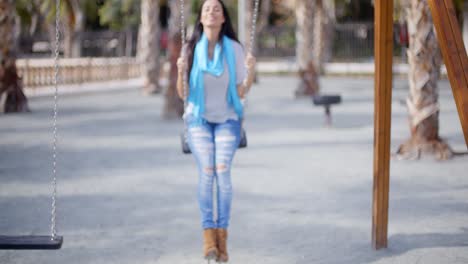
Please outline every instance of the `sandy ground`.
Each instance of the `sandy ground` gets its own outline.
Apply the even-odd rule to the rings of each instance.
[[[292,77],[262,76],[250,95],[245,126],[248,134],[249,147],[236,153],[232,171],[234,194],[229,244],[231,263],[276,264],[305,263],[468,263],[468,155],[441,162],[429,158],[419,161],[391,161],[391,175],[388,249],[374,251],[371,246],[371,229],[373,142],[373,80],[368,78],[326,78],[320,81],[325,93],[341,93],[344,103],[332,108],[334,127],[325,128],[323,109],[312,105],[310,99],[295,100],[292,96],[297,80]],[[144,97],[137,86],[131,85],[124,89],[112,91],[65,94],[60,97],[58,232],[66,238],[61,251],[0,251],[0,263],[66,263],[191,264],[206,263],[201,256],[201,231],[196,194],[197,175],[193,156],[181,154],[179,136],[183,122],[161,120],[163,96]],[[50,214],[51,146],[51,120],[52,98],[48,96],[30,98],[31,114],[0,115],[0,234],[48,234]],[[440,133],[456,151],[467,151],[449,84],[446,80],[440,82]],[[406,109],[401,103],[407,92],[407,80],[395,80],[392,121],[392,153],[409,136]]]

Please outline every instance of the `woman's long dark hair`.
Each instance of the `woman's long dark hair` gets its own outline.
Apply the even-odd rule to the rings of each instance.
[[[205,0],[201,6],[200,6],[195,24],[194,30],[191,38],[188,42],[188,48],[187,46],[188,56],[188,73],[189,77],[192,68],[194,52],[195,47],[198,41],[200,40],[203,33],[203,26],[200,21],[201,19],[202,10]],[[235,41],[239,42],[237,35],[234,30],[229,14],[225,5],[222,0],[218,0],[222,7],[223,15],[226,21],[223,23],[220,31],[218,40],[221,41],[224,36],[226,36]]]

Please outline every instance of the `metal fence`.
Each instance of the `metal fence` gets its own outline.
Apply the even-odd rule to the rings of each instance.
[[[331,61],[345,61],[368,60],[373,57],[374,49],[374,27],[373,23],[348,23],[334,25],[331,55]],[[101,31],[99,32],[81,32],[75,36],[81,44],[81,57],[112,57],[135,56],[137,47],[137,31],[120,32],[112,31]],[[296,43],[295,26],[270,26],[262,29],[258,34],[258,47],[257,56],[263,58],[272,58],[291,57],[295,56]],[[394,28],[395,35],[394,52],[395,56],[401,56],[403,48],[399,43],[398,32],[399,27],[396,24]],[[160,46],[162,54],[165,54],[165,49],[167,45],[164,37],[167,32],[161,32]],[[38,57],[37,54],[27,54],[26,48],[20,52],[22,57]],[[46,57],[50,56],[49,47],[43,50],[42,57]],[[41,43],[48,44],[47,40],[41,38]]]
[[[140,76],[140,66],[135,57],[121,57],[128,52],[134,56],[136,49],[136,32],[87,32],[79,35],[82,42],[82,58],[61,59],[62,73],[62,83],[70,84],[97,81],[132,78]],[[354,24],[336,24],[334,28],[331,54],[331,62],[355,62],[372,60],[374,53],[374,25],[370,23],[356,23]],[[264,59],[271,58],[294,57],[296,44],[295,27],[289,26],[267,27],[262,29],[258,36],[258,47],[257,56]],[[25,86],[30,87],[52,85],[53,63],[49,53],[42,54],[49,58],[33,59],[18,59],[17,65]],[[394,51],[395,57],[399,56],[404,53],[404,48],[400,45],[398,35],[398,26],[395,26]],[[163,52],[166,45],[160,45]],[[28,57],[26,53],[21,57]],[[107,58],[98,58],[103,55]]]
[[[295,34],[295,28],[290,26],[272,26],[263,28],[258,34],[258,46],[257,57],[288,57],[295,56],[295,47],[296,43]]]
[[[334,26],[331,55],[331,61],[350,61],[369,60],[373,58],[374,54],[374,27],[373,23],[350,23],[348,24],[337,24]],[[292,57],[295,56],[296,37],[295,36],[295,27],[291,26],[283,26],[279,27],[267,27],[262,29],[258,36],[258,56],[265,58]],[[398,36],[398,32],[399,27],[395,24],[394,52],[395,56],[400,56],[404,48],[400,44]]]

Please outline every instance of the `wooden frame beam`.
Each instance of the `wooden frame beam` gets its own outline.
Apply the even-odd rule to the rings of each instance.
[[[468,148],[468,60],[456,15],[455,9],[452,0],[428,0],[436,30],[439,43],[447,70],[463,131],[466,144]]]
[[[375,100],[374,131],[374,166],[372,230],[372,244],[375,249],[387,248],[388,230],[389,179],[390,163],[391,114],[393,47],[393,0],[375,0]],[[452,0],[428,0],[444,60],[448,73],[467,147],[468,147],[468,59],[458,23],[454,6]]]
[[[372,244],[375,249],[386,248],[387,244],[389,185],[390,151],[391,113],[393,49],[393,0],[376,0],[374,8],[375,12],[375,84],[374,140],[374,168],[373,175],[374,179],[373,188],[373,206],[372,229]]]

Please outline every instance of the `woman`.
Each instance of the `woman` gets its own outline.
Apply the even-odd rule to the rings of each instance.
[[[240,100],[248,92],[253,80],[253,74],[245,74],[253,71],[257,60],[250,54],[244,57],[243,47],[238,41],[224,3],[220,0],[205,0],[200,9],[192,37],[184,49],[188,51],[187,57],[181,56],[178,60],[178,74],[177,89],[180,97],[184,98],[184,74],[188,73],[187,105],[184,117],[188,127],[188,143],[197,163],[199,176],[198,191],[198,200],[201,214],[204,240],[203,253],[206,259],[215,259],[220,262],[228,262],[227,243],[227,229],[229,225],[232,196],[231,175],[230,176],[231,163],[240,141],[241,120],[243,116],[243,107]],[[217,185],[217,219],[213,219],[213,184],[215,177]]]

